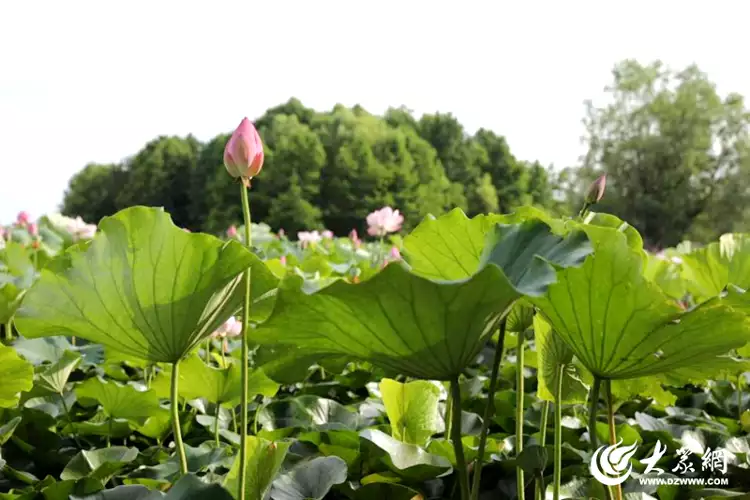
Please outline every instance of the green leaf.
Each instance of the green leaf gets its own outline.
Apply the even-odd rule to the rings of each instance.
[[[107,415],[113,418],[138,419],[155,415],[161,411],[158,398],[153,390],[139,391],[129,385],[121,385],[113,381],[105,381],[100,378],[90,378],[75,388],[75,392],[79,398],[89,398],[98,401]]]
[[[613,229],[623,234],[626,238],[629,247],[635,251],[640,252],[643,248],[643,241],[639,232],[631,225],[619,218],[611,214],[594,212],[589,212],[584,219],[584,223],[588,225]]]
[[[215,483],[206,483],[196,476],[191,473],[180,478],[170,489],[163,500],[233,500],[232,494],[220,485]]]
[[[246,444],[246,455],[247,459],[245,471],[246,483],[245,499],[241,499],[237,499],[240,474],[239,453],[224,481],[224,486],[237,500],[250,500],[263,499],[280,469],[291,443],[283,442],[274,443],[255,436],[248,436]]]
[[[564,341],[542,317],[535,316],[533,321],[538,359],[538,379],[537,396],[541,399],[554,402],[560,365],[564,365],[562,388],[562,401],[568,403],[585,402],[587,397],[587,388],[581,380],[573,363],[573,352]]]
[[[0,382],[0,408],[9,408],[14,407],[18,404],[20,393],[32,390],[34,371],[33,366],[25,360],[19,357],[15,350],[10,347],[0,345]]]
[[[81,479],[85,477],[91,477],[100,480],[105,483],[118,472],[127,464],[135,460],[138,455],[138,449],[117,446],[107,448],[88,451],[84,450],[75,455],[67,465],[60,475],[61,479],[66,480],[70,480]]]
[[[537,445],[532,445],[524,448],[520,454],[515,459],[517,466],[522,468],[528,475],[535,477],[544,473],[548,459],[548,453],[545,447]]]
[[[119,486],[112,489],[104,490],[91,495],[79,496],[71,495],[69,500],[161,500],[165,496],[160,492],[152,491],[143,486],[137,485],[125,485]]]
[[[659,286],[665,294],[677,300],[683,299],[687,292],[687,284],[681,274],[681,267],[679,263],[668,257],[652,254],[648,254],[645,267],[643,273],[645,278]]]
[[[521,300],[516,303],[508,314],[506,326],[506,332],[524,333],[527,329],[531,327],[533,323],[534,313],[535,312],[533,306],[522,300]],[[517,347],[517,340],[516,345],[513,346],[506,344],[506,347]]]
[[[438,411],[438,403],[441,391],[433,383],[425,381],[415,381],[403,383],[390,379],[382,379],[379,387],[382,395],[382,399],[390,422],[393,437],[404,442],[421,446],[425,446],[432,435],[439,430],[440,417]]]
[[[687,283],[688,289],[698,300],[702,301],[718,295],[730,283],[746,290],[750,287],[750,234],[723,234],[718,241],[682,255],[682,274]]]
[[[274,481],[271,492],[271,497],[275,500],[322,500],[334,485],[343,483],[347,477],[347,465],[340,457],[331,456],[329,457],[318,457],[296,464],[290,471],[283,474]]]
[[[22,421],[22,417],[16,416],[9,421],[4,424],[0,426],[0,446],[6,443],[10,439],[13,434],[15,430]]]
[[[315,431],[303,433],[297,436],[298,441],[310,443],[314,444],[323,455],[328,456],[334,455],[344,460],[349,467],[353,466],[360,455],[360,445],[359,436],[356,431],[342,430],[334,430],[330,431]]]
[[[294,398],[276,400],[263,407],[256,416],[258,423],[265,430],[269,431],[291,427],[313,430],[353,430],[358,428],[361,423],[359,414],[348,409],[336,401],[312,395],[305,395]]]
[[[97,235],[91,243],[76,245],[52,261],[42,272],[41,277],[27,293],[16,315],[16,327],[28,338],[58,335],[76,336],[114,348],[134,356],[156,362],[174,363],[180,360],[231,315],[240,309],[242,296],[238,289],[245,269],[252,266],[254,292],[275,286],[275,279],[258,258],[236,241],[224,242],[212,236],[187,232],[175,226],[164,210],[142,207],[131,207],[101,221]]]
[[[376,482],[365,485],[354,492],[354,500],[420,500],[424,497],[418,491],[403,485],[380,482]]]
[[[82,359],[80,355],[71,351],[65,351],[59,361],[50,365],[44,365],[37,367],[36,372],[37,385],[42,389],[56,393],[61,394],[65,391],[65,387],[70,376],[80,363]]]
[[[24,293],[33,283],[36,273],[28,251],[22,244],[14,241],[8,241],[0,252],[0,323],[5,324],[12,318],[19,306]]]
[[[103,347],[97,344],[90,344],[78,347],[74,346],[64,337],[48,337],[46,338],[30,339],[20,338],[13,344],[13,348],[21,355],[34,365],[38,365],[45,362],[54,363],[58,362],[63,356],[66,351],[76,352],[82,356],[82,365],[94,365],[101,364],[103,360]]]
[[[362,438],[373,445],[381,452],[383,461],[393,472],[416,481],[432,479],[452,469],[450,462],[444,457],[431,454],[419,446],[401,442],[376,429],[366,429],[359,434]]]
[[[708,367],[714,363],[723,363],[718,357],[747,343],[750,332],[742,314],[735,312],[721,298],[714,299],[689,312],[684,312],[655,285],[641,275],[643,260],[640,253],[631,249],[622,233],[610,230],[608,237],[597,240],[594,254],[588,257],[581,268],[568,268],[559,273],[557,282],[549,287],[545,296],[529,298],[541,311],[552,326],[573,351],[578,359],[595,375],[602,378],[623,379],[662,373],[692,365]],[[707,331],[721,331],[721,335],[710,335]]]
[[[448,381],[461,373],[482,347],[482,340],[492,333],[495,324],[513,302],[525,294],[540,294],[556,279],[553,263],[560,266],[575,265],[589,252],[590,246],[583,232],[575,232],[564,238],[551,233],[549,227],[537,220],[513,226],[497,225],[487,233],[479,271],[471,277],[455,281],[434,281],[413,274],[400,265],[392,264],[366,282],[356,285],[339,281],[315,293],[307,294],[301,290],[299,278],[291,278],[282,283],[274,311],[270,318],[250,335],[260,344],[292,344],[311,352],[343,354],[370,361],[390,370],[417,378]]]
[[[205,398],[212,403],[240,404],[242,390],[241,381],[241,369],[239,363],[232,363],[229,367],[221,369],[208,366],[196,355],[192,355],[181,363],[180,368],[179,395],[188,400],[200,398]],[[248,383],[248,395],[252,398],[259,394],[268,397],[273,397],[278,390],[279,384],[269,379],[261,369],[250,369]],[[171,376],[171,367],[167,367],[165,371],[160,373],[153,381],[154,386],[159,388],[158,393],[164,397],[168,397],[169,383]]]

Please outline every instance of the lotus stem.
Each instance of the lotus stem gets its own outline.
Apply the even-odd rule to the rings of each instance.
[[[205,363],[210,366],[210,348],[211,342],[210,338],[207,338],[205,343],[204,350],[205,348],[204,359]]]
[[[241,384],[242,388],[241,399],[240,468],[240,476],[238,490],[238,498],[242,499],[246,498],[246,482],[247,446],[246,446],[248,431],[248,386],[249,372],[248,368],[249,360],[248,334],[249,330],[249,313],[251,302],[251,267],[245,271],[245,292],[241,340]],[[251,218],[249,200],[247,188],[244,182],[240,184],[243,214],[245,225],[245,243],[248,249],[252,249],[251,232]]]
[[[545,448],[550,402],[545,400],[542,405],[540,424],[540,445]],[[540,475],[537,479],[536,490],[536,494],[535,496],[537,500],[543,500],[545,495],[545,487],[543,473],[540,473]]]
[[[523,434],[524,412],[524,361],[525,339],[524,332],[519,332],[516,365],[516,458],[520,455],[523,450]],[[516,466],[517,486],[517,500],[525,500],[525,481],[523,468]]]
[[[472,488],[471,493],[471,499],[476,500],[479,498],[479,494],[483,461],[491,416],[494,408],[494,397],[496,390],[499,368],[502,359],[504,347],[504,341],[506,329],[506,317],[501,320],[499,327],[499,336],[495,351],[488,390],[488,399],[484,411],[476,462],[474,467]]]
[[[174,437],[175,437],[175,443],[179,459],[181,475],[188,474],[187,460],[182,436],[180,419],[179,414],[178,388],[179,372],[179,361],[173,364],[171,379],[171,389],[170,393],[171,399],[171,413]]]
[[[10,319],[6,322],[5,327],[5,337],[6,341],[10,343],[12,340],[12,319]]]
[[[738,420],[742,420],[742,384],[743,376],[741,373],[737,378],[737,408]]]
[[[461,500],[470,500],[470,495],[467,466],[463,450],[462,440],[461,419],[461,401],[460,386],[457,376],[450,382],[452,401],[452,432],[451,439],[453,443],[456,459],[457,467],[457,471],[461,492]]]
[[[605,380],[605,391],[607,403],[607,416],[609,432],[609,437],[610,445],[615,445],[617,441],[616,433],[614,409],[614,404],[611,388],[611,380]],[[622,500],[623,498],[622,490],[620,484],[618,484],[613,487],[614,491],[615,500]]]
[[[221,408],[219,403],[217,400],[216,407],[215,419],[214,428],[214,434],[215,444],[218,446],[220,443],[219,430],[220,408]]]
[[[562,363],[558,368],[554,399],[554,459],[553,468],[553,500],[559,500],[560,496],[562,464],[562,387],[565,367]]]
[[[589,410],[589,423],[588,428],[591,447],[591,452],[595,451],[598,446],[598,442],[596,430],[596,424],[598,404],[599,395],[600,391],[601,379],[595,376],[592,388],[590,393]]]
[[[71,434],[75,443],[79,450],[84,450],[78,438],[72,418],[70,414],[69,406],[65,400],[64,394],[60,393],[59,395],[67,418],[69,424],[71,428]]]

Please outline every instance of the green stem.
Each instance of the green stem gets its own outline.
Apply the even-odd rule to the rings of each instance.
[[[206,340],[204,350],[205,348],[204,360],[207,365],[210,364],[210,350],[211,340],[212,339],[208,338]]]
[[[220,444],[219,431],[220,407],[221,408],[219,403],[217,401],[216,406],[215,422],[214,427],[214,435],[215,443],[217,446]]]
[[[170,393],[171,405],[170,404],[174,438],[179,459],[181,475],[188,474],[187,460],[182,436],[180,419],[179,414],[178,388],[179,372],[179,362],[175,362],[173,365],[171,380],[171,389]]]
[[[737,408],[738,420],[742,420],[742,386],[743,374],[739,374],[737,380]]]
[[[108,432],[106,438],[106,446],[109,447],[111,446],[111,437],[113,433],[113,419],[110,415],[107,422],[108,426]]]
[[[560,496],[562,462],[562,386],[564,375],[565,365],[561,364],[558,368],[557,379],[557,383],[555,388],[554,423],[554,441],[553,486],[553,500],[559,500]]]
[[[550,403],[549,401],[543,401],[540,422],[540,445],[545,448],[546,442],[547,428]],[[537,500],[543,500],[545,495],[545,486],[543,473],[540,473],[537,479],[535,496]]]
[[[598,404],[601,381],[602,380],[595,376],[593,385],[590,393],[589,410],[589,421],[588,428],[591,447],[591,452],[595,451],[598,446],[598,442],[596,430],[596,425]]]
[[[462,435],[461,428],[461,400],[460,387],[458,377],[455,377],[450,384],[452,400],[452,432],[451,439],[455,452],[457,467],[457,471],[461,492],[461,500],[470,500],[469,482],[468,479],[467,466],[465,458],[461,439]]]
[[[10,319],[6,322],[5,327],[5,338],[7,342],[11,342],[12,340],[12,319]]]
[[[79,450],[83,450],[81,444],[78,439],[72,419],[68,405],[63,394],[59,394],[69,425],[70,424],[72,436]]]
[[[611,390],[611,380],[605,380],[605,391],[607,403],[607,418],[608,424],[610,445],[615,445],[617,441],[616,432],[614,410],[614,403]],[[621,486],[618,484],[613,487],[614,491],[615,500],[622,500],[623,496]]]
[[[523,450],[523,434],[524,412],[524,361],[525,339],[523,332],[519,332],[518,341],[516,371],[516,458],[520,455]],[[516,467],[517,485],[517,500],[525,500],[525,483],[524,472],[521,467]]]
[[[445,431],[444,436],[449,439],[451,437],[452,425],[452,396],[451,392],[449,392],[446,399],[445,414],[444,413],[445,427]]]
[[[248,337],[249,325],[249,313],[251,301],[251,267],[245,271],[245,297],[243,311],[243,323],[241,341],[241,383],[242,387],[241,400],[240,466],[240,475],[238,491],[238,498],[244,499],[246,490],[246,475],[247,453],[246,447],[248,431],[248,383],[249,375],[248,371],[249,357]],[[242,205],[245,227],[245,243],[248,249],[252,249],[251,232],[251,220],[249,200],[247,189],[244,182],[240,184]]]
[[[494,408],[494,395],[496,390],[499,368],[502,359],[506,326],[506,318],[504,317],[500,323],[499,328],[499,336],[495,351],[488,390],[488,399],[484,409],[483,418],[480,434],[480,438],[477,457],[474,468],[471,495],[471,499],[476,500],[479,498],[479,494],[483,461],[491,416]]]

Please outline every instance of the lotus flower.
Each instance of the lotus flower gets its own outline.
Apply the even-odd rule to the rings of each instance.
[[[399,231],[403,222],[403,217],[398,210],[394,210],[388,206],[371,213],[367,216],[368,230],[368,235],[381,237],[387,234]]]
[[[313,231],[309,232],[307,231],[302,231],[297,233],[298,240],[305,246],[305,245],[319,242],[322,238],[321,234],[317,231]]]
[[[17,218],[17,224],[20,226],[24,226],[28,224],[30,220],[30,216],[27,211],[22,211],[18,213]]]
[[[233,133],[226,145],[224,153],[224,163],[227,170],[232,177],[239,177],[248,182],[252,178],[258,175],[262,169],[264,158],[263,144],[259,135],[253,124],[247,118],[243,118],[240,124]]]
[[[279,259],[281,264],[284,266],[288,265],[287,264],[287,259],[286,255],[281,255]]]
[[[242,323],[234,317],[230,317],[230,318],[211,334],[211,338],[218,339],[228,338],[240,336],[242,332]]]
[[[237,237],[238,233],[237,229],[235,225],[231,225],[227,230],[227,235],[228,237],[233,239]]]
[[[606,175],[600,175],[591,185],[586,195],[585,203],[589,205],[592,205],[599,202],[602,198],[605,192],[606,182]]]
[[[31,236],[35,238],[39,236],[39,229],[37,224],[35,223],[29,223],[27,227],[28,231]]]
[[[390,256],[392,260],[400,260],[401,256],[400,252],[398,248],[394,246],[395,247],[392,247],[390,252]]]
[[[332,231],[328,230],[324,230],[321,234],[324,239],[332,239],[334,238],[334,234]]]
[[[98,226],[92,224],[88,224],[82,220],[83,219],[79,216],[74,219],[65,217],[64,221],[65,227],[68,232],[72,236],[74,240],[85,239],[89,239],[93,238]]]

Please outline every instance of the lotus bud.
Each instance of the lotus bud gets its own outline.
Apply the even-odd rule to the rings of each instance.
[[[22,211],[18,213],[17,218],[17,224],[20,226],[24,226],[28,224],[30,220],[30,216],[27,211]]]
[[[333,239],[334,235],[332,231],[328,230],[324,230],[321,234],[324,239]]]
[[[233,133],[226,145],[224,153],[224,163],[227,170],[232,177],[241,178],[249,186],[249,180],[258,175],[262,169],[264,158],[263,144],[259,135],[253,124],[247,118],[243,118],[240,124]]]
[[[586,195],[585,202],[588,205],[592,205],[598,203],[602,198],[605,192],[606,182],[606,175],[601,175],[590,186]]]
[[[35,223],[31,223],[29,224],[28,225],[28,231],[31,236],[35,238],[39,236],[39,232],[38,225]]]
[[[279,259],[281,264],[284,266],[288,265],[287,264],[287,259],[286,255],[282,255]]]
[[[237,237],[238,233],[237,229],[235,225],[231,225],[227,230],[227,235],[228,237],[233,239]]]
[[[399,249],[395,246],[391,248],[390,256],[392,260],[399,260],[401,259],[401,255]]]

